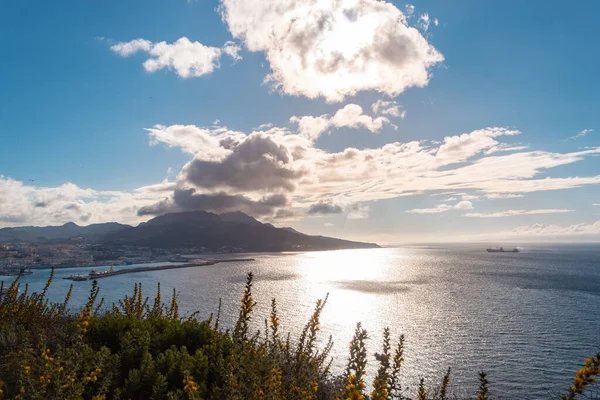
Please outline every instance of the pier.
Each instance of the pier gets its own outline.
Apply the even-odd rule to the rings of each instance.
[[[244,259],[218,259],[208,260],[201,262],[188,263],[179,265],[172,265],[152,266],[140,267],[126,268],[115,271],[107,271],[95,273],[91,273],[88,275],[72,275],[62,279],[68,279],[76,281],[83,280],[92,280],[126,274],[141,272],[148,272],[164,270],[175,269],[198,267],[217,264],[217,263],[230,262],[241,262],[256,261],[251,258],[246,258]]]

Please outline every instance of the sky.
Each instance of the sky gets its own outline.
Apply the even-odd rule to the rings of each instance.
[[[383,243],[458,241],[599,241],[600,235],[600,80],[598,74],[600,33],[595,29],[600,3],[592,0],[572,3],[541,0],[492,2],[431,0],[409,2],[366,0],[133,0],[125,2],[8,0],[0,3],[0,227],[59,225],[71,221],[81,225],[113,221],[135,225],[163,213],[200,210],[219,213],[238,210],[279,226],[291,226],[303,232]]]

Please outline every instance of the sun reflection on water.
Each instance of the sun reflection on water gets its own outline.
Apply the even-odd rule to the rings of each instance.
[[[307,283],[307,289],[306,298],[321,298],[329,293],[328,303],[324,311],[323,318],[329,323],[346,326],[355,322],[368,320],[373,314],[373,309],[377,309],[379,305],[372,294],[377,293],[393,292],[402,290],[402,286],[393,287],[395,283],[390,284],[387,278],[390,276],[389,271],[393,264],[389,262],[390,253],[383,250],[359,250],[345,250],[309,253],[304,255],[298,269]],[[402,258],[402,254],[396,252],[395,257]]]

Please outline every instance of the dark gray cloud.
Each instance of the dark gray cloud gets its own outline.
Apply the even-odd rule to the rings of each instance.
[[[319,214],[337,214],[342,213],[343,210],[340,206],[333,204],[323,202],[319,202],[310,206],[307,213],[312,215]]]
[[[184,168],[183,175],[185,180],[199,187],[211,189],[226,187],[244,191],[267,190],[281,190],[292,191],[295,186],[295,181],[302,176],[303,172],[294,170],[290,164],[290,157],[287,149],[283,146],[277,144],[267,136],[259,135],[252,135],[234,148],[232,153],[221,161],[213,161],[194,159]]]
[[[182,190],[178,189],[174,191],[172,198],[168,198],[152,205],[143,207],[138,210],[138,215],[160,215],[172,212],[193,211],[199,210],[210,211],[220,213],[236,211],[240,211],[253,216],[260,216],[271,215],[275,213],[277,209],[286,206],[288,201],[286,196],[281,194],[276,194],[265,196],[257,201],[250,199],[243,195],[232,195],[222,192],[211,194],[199,194],[193,189]]]

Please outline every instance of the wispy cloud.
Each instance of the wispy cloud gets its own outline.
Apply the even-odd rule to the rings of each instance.
[[[515,216],[528,215],[544,214],[567,213],[572,212],[575,210],[565,209],[538,209],[534,210],[509,210],[497,212],[489,213],[467,213],[463,215],[467,217],[486,218],[498,218]]]
[[[402,106],[395,101],[385,101],[380,99],[371,105],[373,113],[378,114],[390,115],[396,117],[405,118],[406,114],[406,110],[401,110]]]
[[[525,196],[521,194],[507,193],[489,193],[485,195],[488,199],[505,199],[522,198]]]
[[[433,208],[413,209],[405,211],[408,213],[415,214],[433,214],[445,212],[452,210],[466,210],[474,208],[470,201],[462,201],[454,205],[444,204],[440,204]]]
[[[583,137],[587,136],[590,133],[594,131],[594,129],[583,129],[577,134],[566,139],[564,140],[576,140]]]
[[[543,223],[527,226],[523,226],[504,233],[505,236],[527,236],[536,237],[545,236],[554,237],[573,236],[596,235],[600,234],[600,220],[593,223],[579,223],[566,226],[542,224]]]

